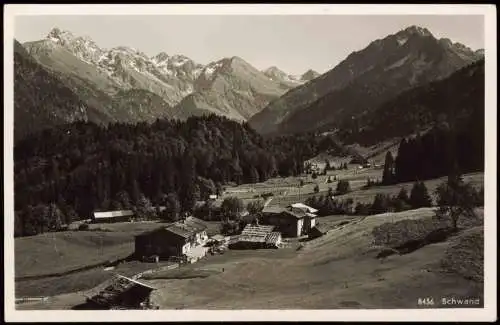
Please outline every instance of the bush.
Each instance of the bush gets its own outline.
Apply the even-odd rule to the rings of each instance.
[[[359,202],[356,205],[355,210],[355,214],[358,215],[369,215],[370,213],[371,204],[366,204]]]
[[[382,194],[378,194],[377,193],[372,204],[370,208],[370,214],[377,214],[384,213],[390,211],[392,201],[390,197],[390,196]]]
[[[388,222],[376,227],[371,231],[374,238],[373,244],[377,246],[384,246],[394,248],[401,246],[411,241],[416,241],[425,239],[428,235],[434,231],[447,228],[447,226],[435,218],[431,217],[419,219],[407,219],[394,222]]]
[[[342,195],[347,193],[350,192],[350,186],[349,181],[345,180],[341,180],[337,183],[336,194],[337,195]]]
[[[235,221],[226,221],[221,224],[221,234],[228,236],[235,235],[239,234],[240,233],[242,229],[240,223]]]
[[[78,228],[79,231],[88,231],[89,229],[89,224],[85,223],[83,223],[79,225]]]
[[[319,186],[316,184],[314,188],[314,193],[318,193],[319,191]]]
[[[343,200],[335,200],[330,197],[332,196],[325,195],[327,196],[321,196],[317,197],[315,196],[307,199],[306,204],[318,210],[318,215],[322,216],[344,214],[352,214],[353,212],[352,206],[354,202],[352,198],[350,198]]]
[[[267,192],[269,193],[264,193],[260,196],[265,199],[266,199],[275,195],[271,192]]]
[[[477,203],[481,203],[481,199],[477,191],[468,183],[464,183],[460,175],[457,176],[450,176],[446,182],[441,184],[436,188],[437,202],[439,208],[436,214],[437,217],[443,219],[450,218],[453,229],[457,229],[458,223],[458,218],[465,217],[468,219],[477,219],[474,209]]]

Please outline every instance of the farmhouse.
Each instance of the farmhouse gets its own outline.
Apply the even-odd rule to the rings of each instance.
[[[263,224],[274,225],[278,231],[282,233],[283,237],[298,237],[306,234],[316,225],[316,215],[314,214],[317,210],[300,203],[293,204],[286,208],[274,207],[267,207],[263,209]]]
[[[161,258],[179,257],[192,262],[206,255],[207,250],[204,246],[208,238],[206,231],[207,226],[202,220],[192,217],[187,217],[186,219],[177,222],[168,226],[159,228],[155,230],[143,233],[135,237],[135,255],[138,257],[145,257],[157,255]]]
[[[113,309],[117,307],[127,308],[140,309],[149,304],[149,298],[150,294],[155,288],[146,284],[121,275],[117,275],[99,286],[84,293],[88,304],[93,305],[99,308],[108,309]]]
[[[133,218],[134,214],[133,211],[129,210],[117,210],[117,211],[95,212],[94,211],[93,218],[94,216],[93,221],[95,223],[107,223],[120,222],[129,221]]]
[[[234,241],[229,244],[229,249],[249,249],[272,248],[278,248],[281,243],[281,234],[278,232],[273,232],[274,226],[264,225],[252,225],[248,224],[243,230],[241,234]]]

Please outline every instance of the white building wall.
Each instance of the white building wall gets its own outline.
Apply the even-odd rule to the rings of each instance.
[[[299,219],[297,223],[297,236],[301,236],[304,224],[304,219]]]

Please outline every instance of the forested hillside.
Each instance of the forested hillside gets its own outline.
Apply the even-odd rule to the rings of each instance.
[[[485,91],[484,60],[481,60],[454,73],[448,78],[427,84],[404,92],[395,98],[383,104],[376,109],[358,118],[341,130],[339,136],[350,143],[354,142],[364,145],[372,145],[388,139],[409,135],[441,123],[460,123],[472,119],[468,126],[484,133],[484,123]]]
[[[183,211],[189,211],[196,200],[206,198],[209,194],[220,192],[223,185],[228,182],[258,182],[277,175],[285,176],[301,173],[303,166],[303,161],[324,150],[335,150],[341,154],[341,149],[331,138],[308,134],[297,137],[283,137],[264,139],[247,125],[213,115],[202,117],[193,117],[183,122],[176,120],[158,120],[154,123],[124,124],[111,124],[106,127],[88,122],[77,122],[47,130],[23,140],[15,146],[15,195],[16,219],[20,234],[27,235],[43,232],[53,226],[53,222],[66,223],[75,218],[84,219],[91,217],[92,211],[100,210],[129,208],[133,205],[167,204],[172,197],[177,197]]]

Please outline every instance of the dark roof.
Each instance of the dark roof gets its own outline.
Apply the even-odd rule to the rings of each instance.
[[[300,219],[305,217],[305,212],[294,211],[290,210],[285,210],[281,212],[283,213],[278,214],[280,215],[279,216],[287,217],[291,218]]]
[[[111,304],[115,301],[116,297],[124,293],[132,288],[137,286],[141,287],[145,289],[149,292],[155,290],[155,288],[149,285],[127,277],[117,274],[115,276],[107,281],[96,287],[84,293],[84,296],[98,304],[105,305]]]
[[[188,217],[183,221],[179,221],[165,228],[166,230],[182,237],[187,238],[195,234],[203,231],[207,229],[207,225],[201,220],[193,217]]]
[[[165,226],[161,226],[155,229],[144,232],[135,236],[136,237],[143,237],[159,231],[167,231],[175,234],[185,238],[189,237],[194,234],[201,232],[207,229],[208,225],[204,221],[194,217],[190,216],[183,221],[178,221],[169,225]]]
[[[286,210],[285,208],[277,206],[266,206],[262,211],[262,213],[271,213],[278,214]]]

